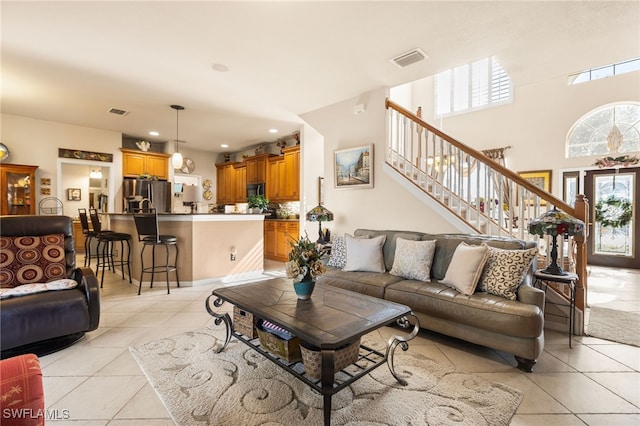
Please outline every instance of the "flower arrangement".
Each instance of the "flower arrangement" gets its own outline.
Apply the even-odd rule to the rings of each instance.
[[[599,200],[595,207],[595,221],[599,223],[602,226],[607,227],[620,228],[629,224],[633,216],[632,205],[629,200],[611,194],[609,197]]]
[[[288,256],[288,261],[285,266],[287,278],[292,278],[294,282],[309,281],[314,280],[326,271],[325,266],[321,260],[323,252],[315,242],[310,241],[306,232],[305,235],[298,240],[290,241],[291,250]]]
[[[637,156],[623,155],[625,156],[613,157],[609,156],[598,159],[594,164],[600,168],[608,168],[612,167],[619,166],[627,167],[631,165],[636,165],[640,160]]]

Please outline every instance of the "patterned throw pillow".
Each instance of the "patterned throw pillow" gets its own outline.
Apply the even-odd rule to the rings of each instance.
[[[469,245],[463,242],[457,246],[445,275],[441,282],[468,296],[473,294],[480,278],[490,250],[486,244],[476,245]]]
[[[479,285],[478,290],[486,292],[512,300],[516,300],[516,292],[526,272],[531,265],[539,249],[534,248],[523,250],[509,250],[492,247],[489,247],[489,257]]]
[[[331,254],[326,266],[342,269],[346,263],[346,252],[345,237],[335,237],[332,243]]]
[[[11,288],[22,284],[41,283],[66,278],[66,269],[64,245],[64,234],[52,234],[43,236],[0,237],[0,288]]]
[[[414,241],[401,238],[396,238],[396,248],[393,265],[390,274],[403,277],[407,279],[412,279],[426,282],[430,282],[430,271],[435,251],[436,244],[436,240],[426,241]]]

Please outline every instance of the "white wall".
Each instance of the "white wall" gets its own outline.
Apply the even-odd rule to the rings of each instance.
[[[453,232],[454,228],[420,201],[386,175],[382,168],[384,161],[386,137],[386,110],[384,106],[387,90],[381,88],[300,116],[324,137],[325,206],[334,213],[334,221],[326,225],[334,235],[353,232],[357,228],[412,230],[427,232]],[[374,189],[335,189],[333,150],[363,145],[374,143]],[[360,114],[354,114],[353,106],[365,103],[366,111]],[[305,180],[318,178],[305,173]],[[309,231],[310,235],[316,235],[310,231],[316,227],[310,226]]]
[[[328,176],[325,175],[325,160],[324,156],[325,148],[324,138],[320,133],[310,126],[306,124],[301,129],[301,155],[300,164],[301,186],[300,209],[301,236],[306,231],[313,241],[318,232],[316,223],[306,222],[306,212],[319,204],[318,177],[325,177],[325,188]],[[327,224],[331,228],[331,223]]]
[[[565,145],[568,132],[578,120],[592,110],[610,103],[628,101],[640,101],[640,72],[635,72],[576,85],[568,86],[566,76],[515,88],[514,103],[436,120],[434,116],[433,87],[433,78],[425,78],[412,84],[411,96],[407,97],[403,88],[397,91],[400,103],[414,112],[421,105],[423,109],[423,119],[464,143],[476,149],[487,149],[511,146],[506,152],[508,167],[515,171],[552,170],[552,193],[561,196],[561,169],[593,166],[597,157],[565,158]],[[410,104],[405,103],[409,97]]]
[[[121,168],[122,158],[119,148],[123,142],[121,133],[76,126],[6,114],[1,114],[0,138],[10,151],[10,157],[6,162],[13,164],[24,164],[40,166],[36,172],[36,202],[39,203],[44,196],[40,194],[40,178],[51,178],[51,196],[56,196],[60,185],[61,192],[67,189],[62,183],[57,181],[58,155],[58,148],[63,148],[113,154],[113,163],[101,163],[116,168],[114,187],[119,191],[115,196],[116,201],[121,198],[122,169]],[[74,203],[72,210],[65,209],[64,214],[71,216],[77,216],[77,208]],[[121,207],[119,203],[115,202],[116,210]],[[84,194],[89,194],[83,190],[83,200]]]

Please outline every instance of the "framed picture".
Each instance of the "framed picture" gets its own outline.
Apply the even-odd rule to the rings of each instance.
[[[40,181],[40,185],[43,186],[50,186],[51,184],[51,179],[49,178],[41,178]]]
[[[68,201],[81,201],[81,189],[79,188],[68,188],[67,191],[67,197]]]
[[[552,170],[540,170],[536,171],[532,171],[520,172],[518,174],[523,178],[539,188],[547,192],[551,192],[550,190],[551,186],[551,182]],[[541,200],[539,205],[546,205],[546,200]],[[532,199],[529,203],[530,204],[534,203]]]
[[[373,152],[373,144],[366,145],[334,151],[334,186],[338,189],[373,188],[374,165]]]

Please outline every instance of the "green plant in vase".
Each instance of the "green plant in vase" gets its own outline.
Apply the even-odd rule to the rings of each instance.
[[[294,283],[294,288],[299,299],[309,299],[314,288],[316,278],[326,271],[325,264],[320,260],[323,252],[319,247],[317,243],[310,241],[306,232],[305,235],[298,240],[290,241],[291,250],[288,256],[288,261],[285,266],[287,277],[293,279]]]
[[[269,201],[265,196],[261,195],[251,195],[247,200],[249,209],[250,208],[257,209],[259,209],[261,213],[263,211],[268,207]]]

